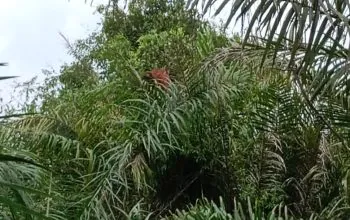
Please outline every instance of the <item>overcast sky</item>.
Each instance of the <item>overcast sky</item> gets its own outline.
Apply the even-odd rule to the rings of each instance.
[[[37,75],[41,74],[41,69],[54,67],[56,70],[63,62],[69,62],[71,57],[67,55],[66,45],[59,32],[63,33],[70,41],[72,41],[86,37],[89,33],[97,28],[100,18],[94,12],[97,4],[107,2],[104,0],[94,0],[92,8],[89,0],[85,4],[85,0],[0,0],[0,62],[8,62],[9,66],[0,68],[0,76],[11,75],[20,76],[15,81],[25,81]],[[1,96],[5,102],[10,99],[10,89],[13,84],[13,80],[8,80],[0,82]]]
[[[15,81],[23,82],[41,74],[41,69],[49,69],[53,68],[57,70],[64,62],[68,62],[72,59],[67,53],[66,45],[59,32],[63,33],[71,42],[84,38],[90,33],[98,28],[97,24],[101,18],[95,13],[96,5],[107,2],[107,0],[94,0],[92,7],[90,4],[91,0],[87,0],[87,4],[84,0],[0,0],[0,62],[8,62],[9,66],[0,68],[0,76],[6,76],[10,75],[19,76]],[[4,104],[10,100],[11,86],[14,85],[13,80],[0,81],[0,97],[4,99]]]

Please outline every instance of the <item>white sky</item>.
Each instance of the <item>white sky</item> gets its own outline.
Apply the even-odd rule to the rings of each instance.
[[[8,62],[9,66],[0,68],[0,76],[14,75],[20,77],[15,80],[22,82],[32,78],[41,74],[41,69],[50,68],[58,69],[61,64],[70,61],[71,57],[67,55],[66,45],[59,32],[63,33],[70,41],[72,41],[86,37],[89,33],[97,28],[97,24],[100,20],[97,14],[94,14],[96,5],[107,0],[94,0],[92,8],[89,0],[86,4],[84,0],[0,0],[0,62]],[[0,96],[5,102],[9,100],[12,90],[13,80],[0,81]]]
[[[59,32],[63,33],[71,42],[84,38],[99,26],[97,24],[100,20],[98,14],[94,14],[96,5],[107,2],[107,0],[94,0],[92,6],[90,6],[91,0],[74,0],[0,0],[0,62],[8,62],[9,66],[0,68],[0,76],[20,76],[15,80],[18,82],[23,82],[28,80],[35,76],[41,75],[41,70],[54,68],[56,71],[64,62],[68,62],[72,59],[67,53],[66,45]],[[5,81],[0,81],[0,96],[6,104],[10,99],[13,89],[11,88],[14,84],[14,80],[7,80]]]

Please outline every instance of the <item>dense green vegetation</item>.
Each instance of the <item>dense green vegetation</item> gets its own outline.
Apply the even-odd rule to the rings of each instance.
[[[4,219],[166,219],[170,220],[201,219],[345,219],[350,216],[349,171],[349,87],[347,73],[347,52],[339,39],[347,39],[346,24],[340,14],[350,9],[340,1],[328,2],[329,13],[318,0],[309,7],[309,1],[288,9],[289,1],[254,1],[259,4],[256,9],[242,1],[234,1],[233,15],[255,9],[256,24],[264,29],[269,21],[277,24],[265,30],[267,39],[255,40],[252,29],[248,29],[244,38],[227,36],[220,28],[204,20],[202,15],[195,9],[196,2],[153,0],[130,0],[127,12],[116,6],[116,2],[97,8],[103,16],[101,30],[70,45],[70,52],[76,59],[71,63],[63,65],[58,72],[47,71],[45,82],[40,85],[33,83],[23,88],[29,95],[21,110],[25,117],[4,117],[0,129],[0,213]],[[171,82],[168,89],[161,88],[155,81],[145,79],[148,71],[164,67],[169,71]],[[304,41],[300,33],[323,24],[323,29]],[[290,35],[285,34],[293,24],[293,16],[302,16],[295,24],[297,30]],[[290,16],[274,22],[275,17],[290,12]],[[311,20],[309,26],[307,17],[313,15],[324,23]],[[203,1],[208,8],[214,2]],[[328,26],[331,18],[335,19],[333,26]],[[231,1],[224,1],[223,6]]]

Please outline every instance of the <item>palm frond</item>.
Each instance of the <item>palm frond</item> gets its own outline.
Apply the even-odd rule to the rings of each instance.
[[[271,58],[273,62],[278,58],[282,58],[288,62],[284,67],[299,77],[304,84],[310,79],[310,75],[309,71],[316,70],[317,74],[312,79],[311,84],[318,85],[319,88],[315,90],[314,97],[320,94],[320,89],[332,78],[332,83],[342,79],[346,74],[348,63],[348,53],[345,45],[345,41],[350,35],[349,29],[350,25],[348,19],[344,15],[350,11],[349,5],[341,1],[271,1],[223,1],[220,3],[212,0],[204,1],[205,8],[218,6],[215,14],[221,13],[223,8],[231,5],[231,10],[226,22],[226,26],[230,23],[233,18],[239,19],[243,19],[242,26],[246,29],[242,44],[244,48],[251,43],[262,46],[264,53],[260,58],[261,64]],[[193,6],[200,3],[189,0],[187,4]],[[319,85],[320,80],[324,82]]]

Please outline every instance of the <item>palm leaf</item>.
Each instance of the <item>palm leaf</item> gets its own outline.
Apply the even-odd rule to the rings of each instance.
[[[345,44],[344,39],[350,37],[348,18],[342,14],[350,10],[350,5],[342,1],[296,1],[288,0],[250,1],[243,5],[241,1],[235,1],[222,1],[216,11],[215,15],[220,14],[223,8],[232,3],[232,9],[227,19],[226,26],[230,23],[233,17],[244,19],[249,12],[253,12],[248,23],[241,24],[246,28],[243,47],[252,41],[252,37],[263,36],[259,38],[266,52],[260,62],[264,63],[268,57],[267,52],[271,50],[274,52],[273,61],[282,53],[288,61],[287,67],[301,78],[301,83],[306,83],[309,76],[309,71],[313,69],[322,69],[314,79],[317,80],[328,74],[329,70],[339,61],[343,59],[338,53]],[[205,5],[209,7],[214,4],[214,0],[205,0]],[[348,66],[348,54],[344,54],[346,61],[341,66],[343,67]],[[320,94],[320,90],[314,93],[315,97]],[[192,5],[193,0],[188,0],[188,5]],[[255,27],[259,32],[255,32]],[[337,71],[344,68],[340,67]]]
[[[3,154],[0,154],[0,162],[20,162],[29,164],[46,169],[45,167],[39,164],[34,162],[31,160],[15,156]]]
[[[31,215],[37,217],[41,219],[48,219],[52,220],[53,218],[48,217],[41,213],[33,210],[29,208],[24,205],[17,202],[15,202],[6,197],[2,196],[0,196],[0,203],[9,207],[14,208],[15,208],[16,211],[19,211],[26,215],[27,217]],[[28,218],[31,219],[33,218]]]

